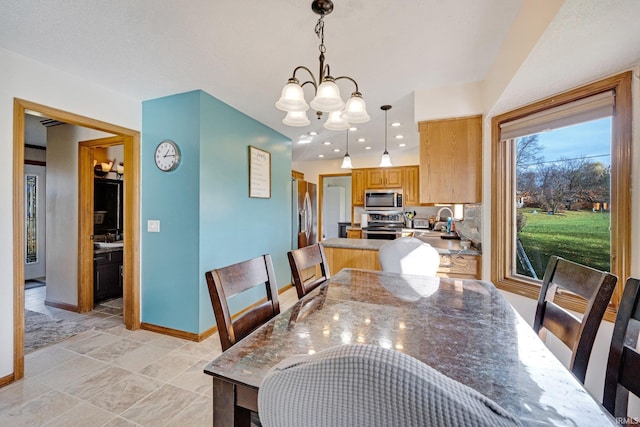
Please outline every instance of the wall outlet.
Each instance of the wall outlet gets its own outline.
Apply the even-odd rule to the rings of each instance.
[[[148,220],[147,223],[147,231],[150,232],[160,232],[160,220]]]

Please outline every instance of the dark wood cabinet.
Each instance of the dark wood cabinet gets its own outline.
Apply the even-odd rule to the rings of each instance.
[[[123,292],[122,279],[123,250],[117,250],[115,251],[96,253],[94,255],[94,304],[104,300],[121,297]]]

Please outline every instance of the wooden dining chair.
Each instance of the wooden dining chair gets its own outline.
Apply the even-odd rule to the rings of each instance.
[[[288,258],[294,284],[299,298],[301,298],[323,283],[330,278],[330,272],[325,252],[322,244],[318,243],[313,245],[308,246],[288,252]]]
[[[626,283],[621,301],[619,306],[611,342],[604,387],[603,406],[616,418],[627,417],[629,391],[640,398],[640,354],[636,349],[640,327],[640,280],[635,278],[629,278]]]
[[[279,313],[280,311],[276,281],[271,257],[269,254],[210,271],[205,273],[207,283],[223,351],[228,349]],[[256,306],[252,307],[239,318],[232,320],[227,301],[231,297],[257,287],[264,287],[266,294],[266,301]]]
[[[587,368],[594,341],[617,281],[617,277],[612,274],[594,269],[553,255],[549,261],[545,272],[538,300],[533,327],[541,339],[545,340],[547,331],[559,338],[572,352],[569,368],[580,382],[584,383]],[[587,307],[581,320],[567,310],[554,303],[554,299],[559,290],[568,291],[578,295],[587,300]]]

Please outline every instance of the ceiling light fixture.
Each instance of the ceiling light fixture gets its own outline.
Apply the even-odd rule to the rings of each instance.
[[[309,104],[315,110],[318,118],[324,113],[331,113],[324,127],[331,130],[344,130],[350,127],[349,123],[364,123],[369,121],[371,117],[367,114],[365,101],[358,89],[358,84],[353,78],[346,76],[332,77],[330,71],[330,65],[324,63],[326,48],[324,44],[324,17],[333,11],[333,2],[329,0],[313,0],[311,9],[320,16],[315,27],[316,36],[320,39],[319,52],[320,71],[317,81],[311,70],[305,66],[298,66],[294,69],[293,74],[284,87],[280,98],[274,106],[279,109],[288,113],[282,123],[291,126],[305,126],[309,124],[306,112],[310,107],[304,98],[303,86],[310,83],[314,88],[315,97]],[[340,90],[336,82],[343,79],[351,81],[355,86],[355,90],[345,105],[340,95]],[[296,77],[296,72],[301,69],[305,70],[312,78],[301,84]]]
[[[352,164],[350,156],[348,150],[348,139],[349,131],[347,131],[346,134],[346,152],[342,163],[341,168],[346,169],[352,169]]]
[[[385,113],[385,149],[381,158],[381,161],[379,165],[381,167],[388,167],[392,166],[390,159],[390,156],[387,150],[387,111],[393,107],[390,105],[384,105],[380,107]]]

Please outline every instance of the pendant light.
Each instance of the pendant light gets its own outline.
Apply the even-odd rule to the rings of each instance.
[[[343,159],[342,163],[341,168],[346,169],[352,169],[352,165],[350,156],[348,150],[348,140],[349,130],[347,130],[346,133],[346,153]]]
[[[385,148],[379,166],[382,167],[388,167],[392,166],[389,153],[388,154],[387,147],[387,111],[393,107],[390,105],[384,105],[380,107],[385,113]]]

